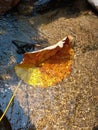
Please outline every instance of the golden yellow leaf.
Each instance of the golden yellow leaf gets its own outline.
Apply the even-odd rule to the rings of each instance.
[[[74,52],[71,46],[72,37],[70,36],[68,36],[56,44],[45,48],[37,51],[25,53],[23,61],[19,64],[15,66],[15,70],[17,75],[28,84],[31,85],[35,86],[44,87],[52,86],[58,83],[64,79],[62,78],[64,78],[70,73],[71,69],[72,60]]]

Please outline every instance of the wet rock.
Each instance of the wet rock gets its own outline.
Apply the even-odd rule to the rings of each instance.
[[[47,11],[49,9],[55,9],[53,8],[57,7],[61,5],[65,5],[63,4],[68,3],[71,1],[69,0],[54,0],[56,1],[52,0],[37,0],[34,4],[34,11],[39,12]]]
[[[0,0],[0,14],[2,14],[9,10],[13,7],[17,5],[17,3],[21,0]]]
[[[88,1],[98,12],[98,0],[88,0]]]
[[[60,7],[60,5],[63,5],[67,3],[72,2],[71,0],[54,0],[56,1],[52,0],[23,0],[25,1],[22,0],[17,8],[18,13],[24,15],[28,15],[33,14],[33,15],[37,13],[41,13],[50,10],[48,9],[53,9],[57,7]]]
[[[70,14],[76,12],[76,11],[79,12],[78,8],[78,4],[80,8],[81,7],[82,9],[86,7],[85,6],[86,1],[80,2],[82,1],[80,0],[72,0],[74,1],[70,0],[54,0],[56,1],[52,0],[21,0],[20,4],[17,6],[17,10],[19,14],[24,15],[36,15],[38,13],[44,13],[48,11],[49,10],[53,10],[57,8],[64,7],[64,8],[66,7],[70,7],[70,10],[68,11]],[[81,2],[81,4],[79,3]],[[73,7],[74,5],[74,9]]]

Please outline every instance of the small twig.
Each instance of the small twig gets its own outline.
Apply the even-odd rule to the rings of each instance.
[[[10,100],[3,113],[1,117],[0,118],[0,122],[1,122],[8,110],[16,94],[18,89],[20,86],[22,82],[22,79],[18,84],[15,90],[14,91],[12,96]]]

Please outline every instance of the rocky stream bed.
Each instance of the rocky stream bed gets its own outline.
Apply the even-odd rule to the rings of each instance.
[[[21,61],[23,57],[23,54],[18,54],[16,46],[12,44],[12,40],[18,40],[32,44],[33,43],[44,43],[45,46],[51,45],[56,43],[63,38],[68,35],[73,36],[73,48],[75,53],[74,56],[71,74],[66,77],[62,82],[55,86],[52,86],[48,88],[43,88],[30,86],[22,82],[22,83],[6,115],[7,119],[0,123],[0,130],[6,130],[6,128],[14,130],[98,130],[98,17],[88,6],[85,2],[81,3],[78,2],[73,5],[67,7],[57,8],[53,10],[49,10],[47,13],[36,15],[38,16],[25,17],[15,13],[11,14],[7,14],[0,17],[0,111],[1,109],[0,115],[1,115],[10,99],[13,92],[20,81],[20,80],[16,75],[14,69],[15,65]],[[8,118],[9,123],[5,122]]]

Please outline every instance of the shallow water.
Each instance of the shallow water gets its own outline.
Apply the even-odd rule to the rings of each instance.
[[[36,27],[44,33],[51,44],[53,44],[65,37],[66,35],[70,34],[74,37],[75,43],[74,47],[75,53],[71,74],[61,83],[55,86],[48,88],[36,88],[32,86],[29,86],[23,82],[22,83],[10,108],[6,115],[11,125],[13,130],[17,130],[20,129],[25,130],[29,130],[29,128],[40,130],[72,130],[80,129],[87,130],[92,130],[95,124],[97,127],[97,123],[98,113],[97,115],[98,107],[98,96],[97,98],[98,89],[97,91],[98,74],[96,70],[98,69],[98,51],[97,46],[94,50],[90,48],[95,46],[98,41],[98,20],[97,16],[90,12],[82,12],[81,15],[73,12],[71,16],[67,9],[62,9],[55,12],[51,12],[44,15],[41,15],[37,17],[30,18],[30,22],[33,26],[32,26],[28,23],[29,18],[27,17],[14,16],[10,15],[5,16],[0,19],[0,79],[0,108],[3,112],[11,96],[17,85],[20,81],[16,75],[14,71],[14,67],[16,63],[20,62],[23,56],[17,53],[17,48],[11,43],[14,39],[23,41],[32,42],[33,37],[37,36],[39,39],[40,35],[38,30],[35,31],[33,27]]]

